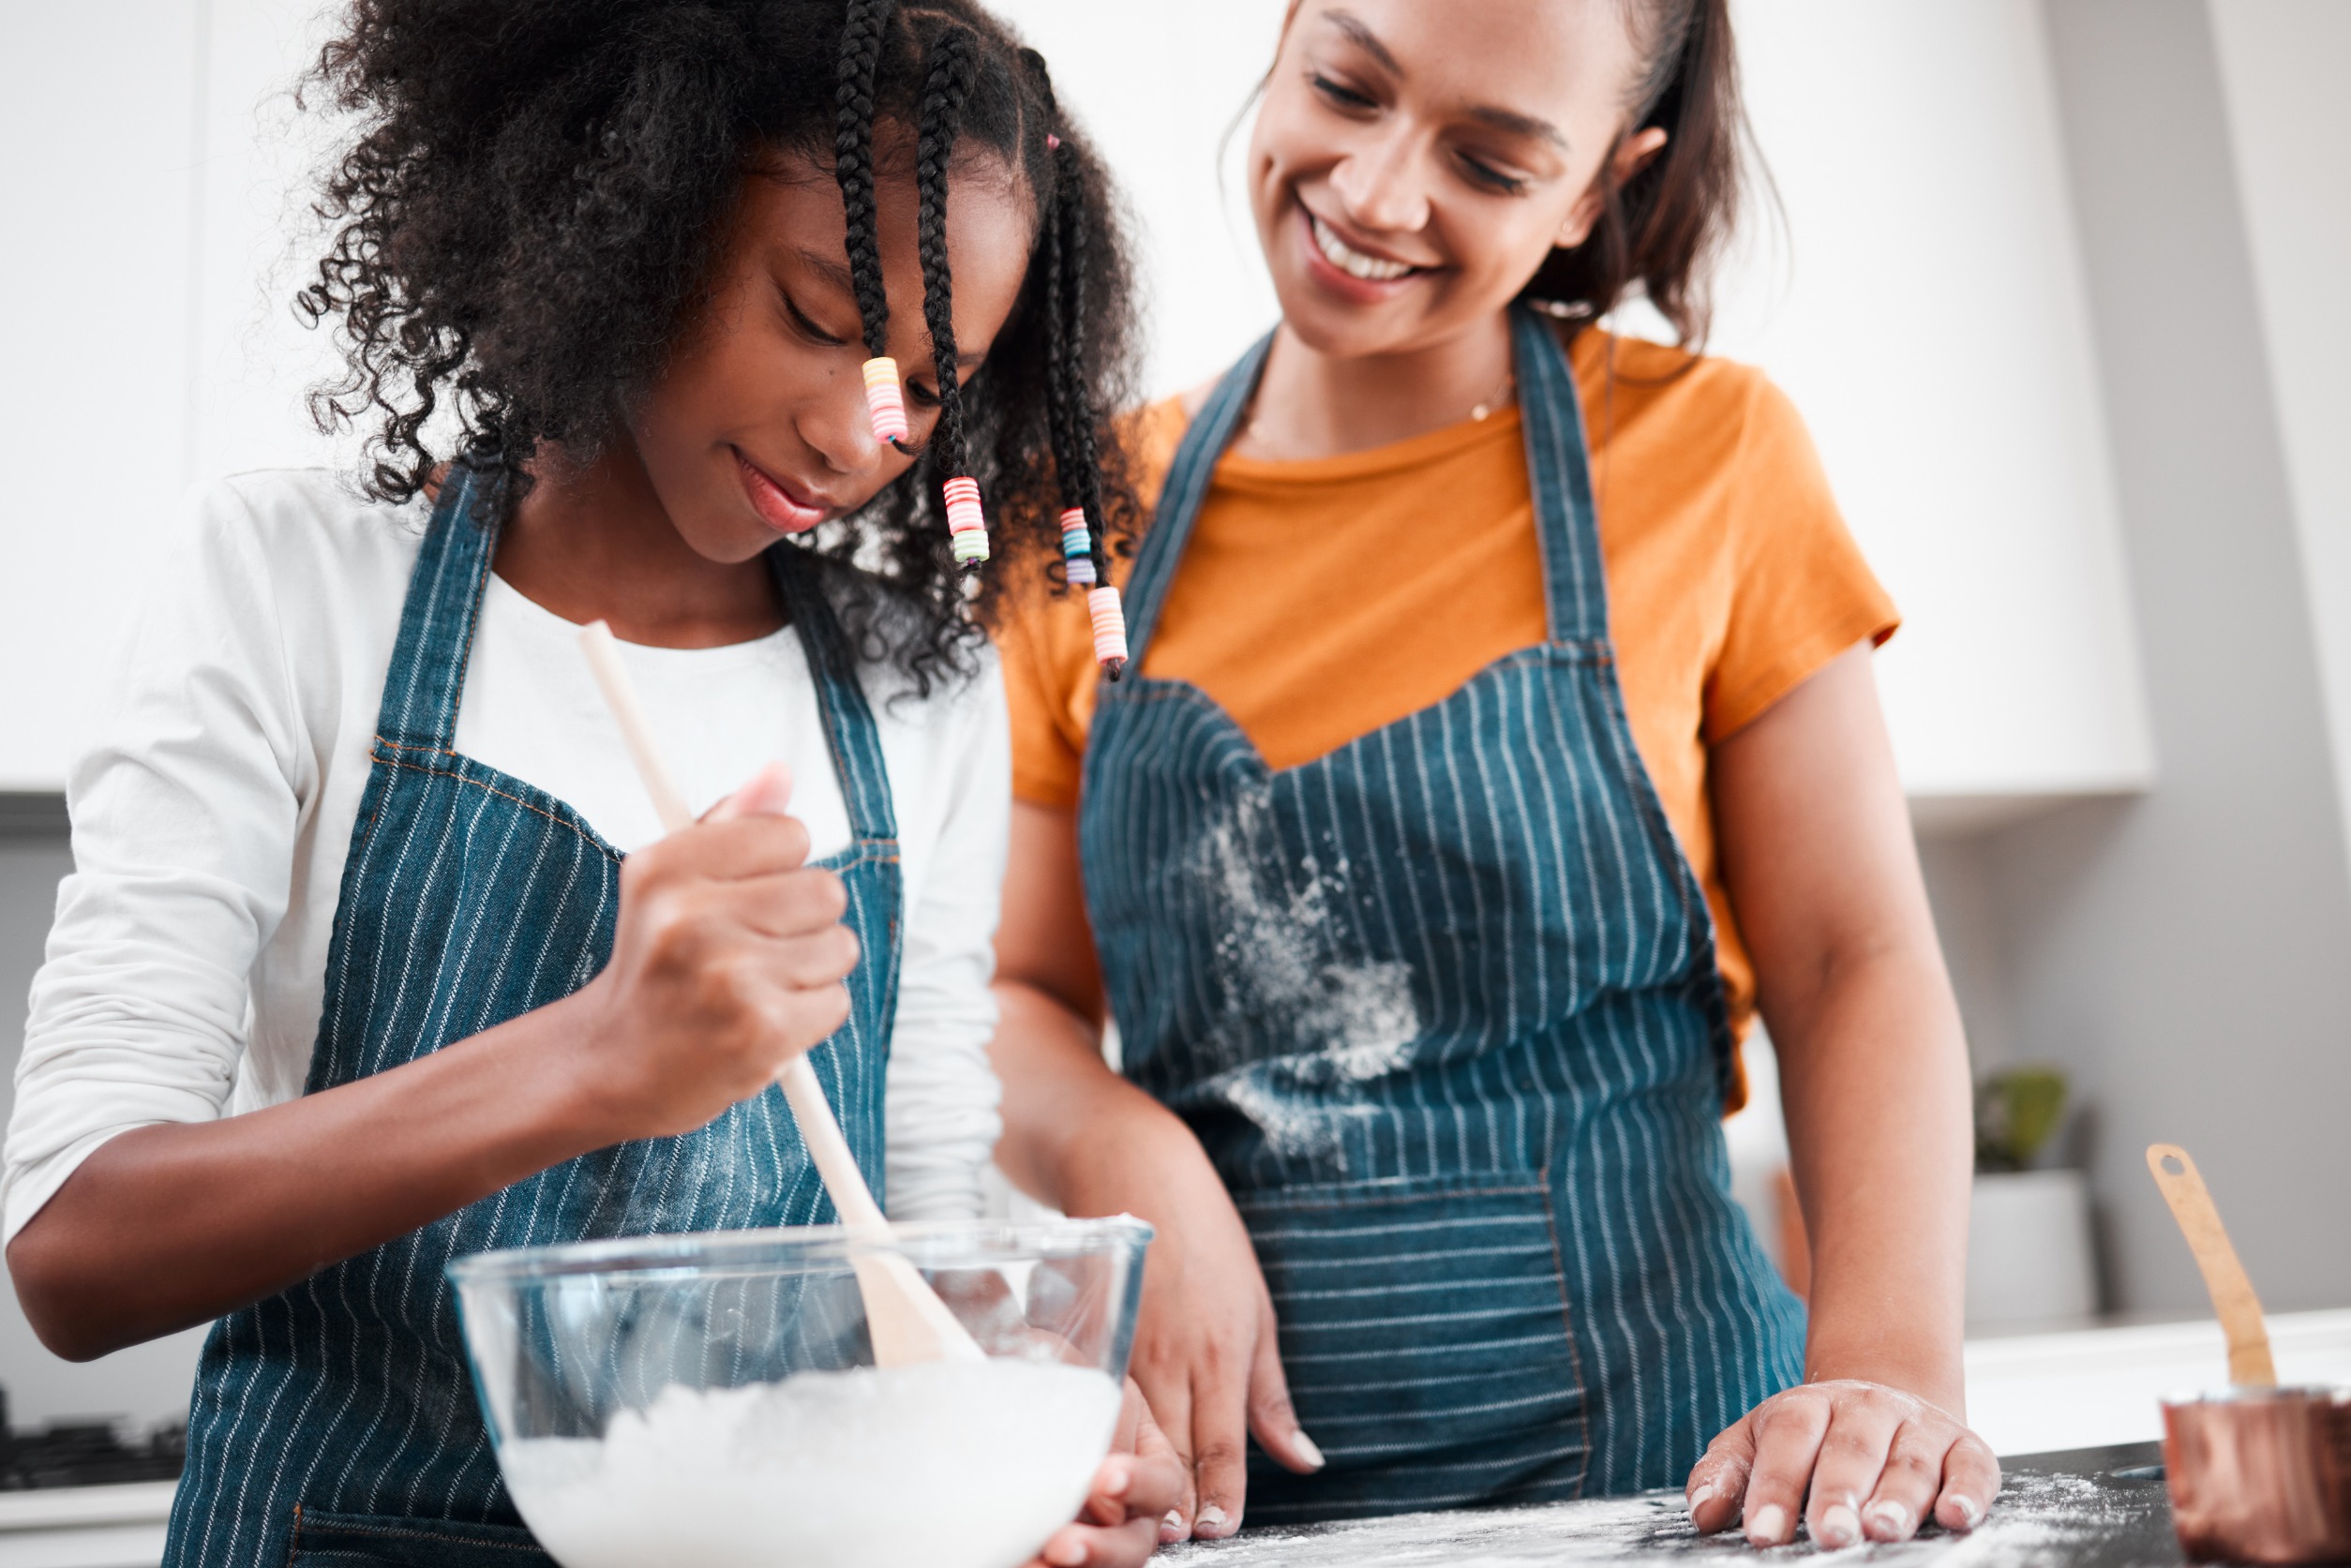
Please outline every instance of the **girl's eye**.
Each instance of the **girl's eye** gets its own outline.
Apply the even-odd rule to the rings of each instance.
[[[787,315],[795,330],[815,343],[827,347],[841,347],[846,340],[826,331],[811,320],[788,294],[784,294],[784,302]]]
[[[926,383],[908,378],[906,382],[906,387],[912,402],[924,408],[936,408],[940,402],[936,389]]]
[[[1499,194],[1515,195],[1526,188],[1527,181],[1522,177],[1507,174],[1465,153],[1461,157],[1463,168],[1474,182]]]
[[[1310,73],[1310,82],[1319,94],[1338,107],[1350,111],[1361,111],[1377,108],[1376,102],[1370,97],[1319,73]]]

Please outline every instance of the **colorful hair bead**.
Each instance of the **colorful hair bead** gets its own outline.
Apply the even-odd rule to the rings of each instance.
[[[979,488],[975,478],[958,477],[946,480],[943,488],[953,559],[959,563],[972,566],[988,560],[991,553]]]
[[[905,441],[909,433],[898,369],[894,359],[885,356],[869,359],[863,366],[863,380],[876,439],[884,444]]]
[[[1128,659],[1127,630],[1118,590],[1115,586],[1103,585],[1090,589],[1086,596],[1096,657],[1115,681],[1120,678]]]
[[[1098,581],[1091,553],[1090,533],[1084,508],[1068,508],[1061,514],[1062,545],[1066,562],[1067,582],[1073,587],[1091,587]]]

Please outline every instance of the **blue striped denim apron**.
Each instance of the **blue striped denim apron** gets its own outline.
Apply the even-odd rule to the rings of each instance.
[[[476,1405],[443,1265],[465,1253],[606,1236],[826,1222],[831,1211],[778,1089],[771,1088],[690,1135],[629,1142],[572,1159],[220,1320],[205,1343],[192,1398],[187,1461],[170,1521],[166,1568],[547,1563],[504,1492]],[[622,857],[565,802],[457,753],[454,740],[468,656],[503,501],[496,483],[459,466],[443,486],[412,575],[383,694],[370,772],[346,863],[328,957],[324,1008],[306,1091],[314,1093],[392,1068],[577,991],[610,958]],[[897,982],[900,888],[894,815],[879,739],[843,633],[804,560],[781,545],[770,557],[786,606],[806,650],[853,833],[851,847],[827,860],[848,884],[848,921],[868,955],[851,978],[852,1020],[812,1057],[859,1161],[879,1191],[883,1172],[883,1083]]]
[[[1082,778],[1081,850],[1089,908],[1129,1075],[1188,1121],[1227,1183],[1252,1237],[1280,1320],[1280,1347],[1301,1419],[1330,1462],[1321,1474],[1297,1478],[1252,1453],[1247,1516],[1259,1523],[1333,1518],[1460,1504],[1532,1501],[1678,1484],[1717,1429],[1802,1375],[1803,1316],[1732,1202],[1719,1116],[1731,1048],[1707,904],[1634,747],[1614,668],[1600,547],[1575,386],[1565,354],[1538,317],[1514,310],[1512,331],[1548,597],[1549,640],[1492,663],[1445,699],[1302,766],[1272,771],[1236,723],[1194,685],[1148,676],[1101,687]],[[1186,433],[1136,563],[1128,609],[1137,672],[1220,456],[1244,415],[1267,351],[1263,342],[1226,377]]]

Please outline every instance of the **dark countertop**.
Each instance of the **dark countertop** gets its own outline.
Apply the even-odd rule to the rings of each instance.
[[[1248,1531],[1229,1542],[1189,1545],[1163,1552],[1155,1561],[1201,1568],[1525,1568],[1629,1563],[1666,1553],[1712,1560],[1706,1568],[1730,1568],[1743,1557],[1776,1562],[1822,1555],[1805,1538],[1766,1553],[1752,1553],[1734,1532],[1701,1538],[1694,1534],[1677,1491],[1523,1508],[1427,1514],[1313,1527]],[[1984,1524],[1969,1536],[1929,1530],[1909,1544],[1864,1546],[1834,1555],[1839,1564],[1911,1568],[2171,1568],[2185,1561],[2173,1533],[2157,1443],[2009,1458],[2002,1493]]]

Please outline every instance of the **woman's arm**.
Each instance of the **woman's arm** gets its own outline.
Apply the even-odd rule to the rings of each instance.
[[[1101,1047],[1101,985],[1083,899],[1073,813],[1016,801],[997,948],[997,995],[1002,1015],[991,1052],[1004,1084],[1004,1133],[997,1162],[1022,1188],[1072,1215],[1136,1214],[1155,1225],[1133,1359],[1135,1376],[1184,1468],[1189,1484],[1169,1538],[1226,1536],[1239,1527],[1244,1504],[1247,1435],[1252,1432],[1276,1459],[1301,1472],[1320,1467],[1321,1456],[1295,1423],[1276,1348],[1272,1307],[1245,1227],[1204,1150],[1180,1120],[1105,1065]]]
[[[1805,1385],[1769,1401],[1720,1438],[1691,1475],[1690,1495],[1700,1529],[1720,1529],[1740,1515],[1759,1546],[1789,1540],[1809,1487],[1809,1528],[1823,1545],[1906,1538],[1931,1510],[1949,1528],[1971,1527],[1998,1489],[1998,1468],[1987,1448],[1965,1428],[1961,1347],[1971,1142],[1968,1064],[1961,1023],[1940,955],[1864,644],[1840,656],[1712,753],[1713,794],[1726,882],[1759,977],[1759,1000],[1777,1053],[1795,1176],[1814,1254]]]
[[[84,1360],[241,1307],[573,1156],[630,1139],[685,1133],[766,1085],[785,1063],[831,1034],[848,1015],[844,978],[858,960],[854,935],[839,923],[846,895],[831,873],[804,866],[806,830],[780,812],[789,777],[773,769],[699,825],[631,856],[624,865],[613,961],[575,995],[381,1075],[266,1109],[217,1121],[143,1126],[114,1134],[89,1155],[7,1246],[7,1265],[35,1332],[58,1354]]]

